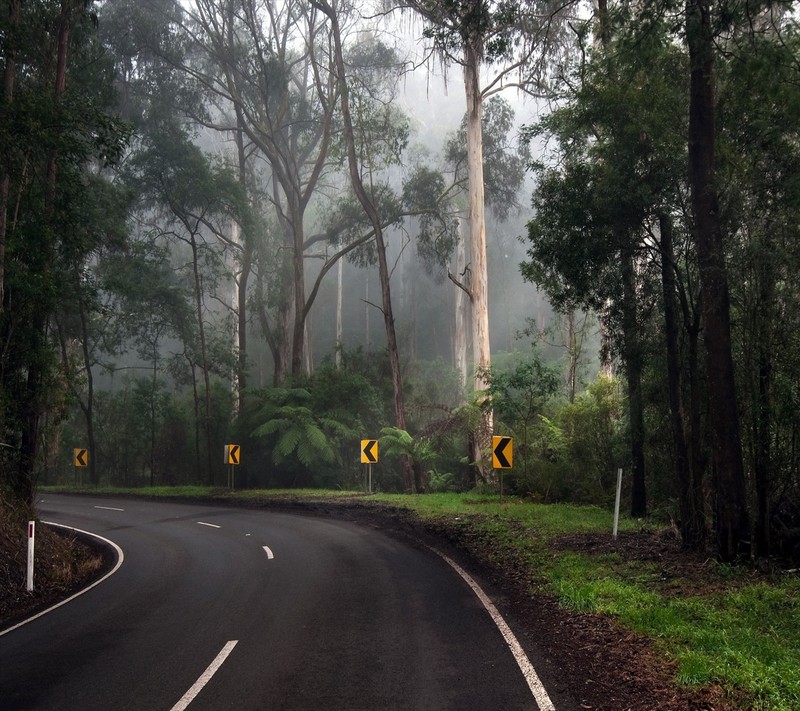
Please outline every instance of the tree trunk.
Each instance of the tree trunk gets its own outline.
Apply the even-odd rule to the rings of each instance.
[[[237,409],[240,413],[244,411],[247,383],[247,371],[248,367],[247,350],[247,332],[248,328],[247,307],[247,294],[249,278],[252,270],[254,252],[252,235],[243,233],[241,240],[242,253],[241,262],[241,271],[238,282],[237,310],[238,359],[236,376],[237,384],[236,392],[237,398]],[[236,105],[237,129],[234,133],[237,151],[238,180],[244,194],[247,195],[246,164],[243,135],[243,119],[240,106]]]
[[[10,109],[13,101],[14,86],[16,75],[16,32],[19,20],[20,0],[10,0],[5,55],[4,88],[4,96],[6,112]],[[8,203],[10,191],[11,149],[9,145],[7,154],[2,157],[3,168],[0,180],[0,314],[4,308],[4,285]]]
[[[48,328],[47,307],[37,310],[32,330],[34,336],[30,348],[30,361],[27,374],[27,388],[22,412],[20,453],[16,480],[13,487],[20,500],[32,507],[35,488],[35,473],[40,447],[41,434],[39,430],[42,410],[41,398],[45,375],[41,350],[46,348],[46,336]],[[54,106],[58,107],[61,103],[66,86],[67,51],[70,28],[71,4],[65,0],[61,4],[57,33],[56,68],[53,97]],[[58,150],[53,148],[48,157],[45,173],[44,198],[44,218],[57,230],[55,206]],[[41,277],[46,285],[52,266],[53,254],[49,250],[41,259],[42,270]],[[9,84],[4,88],[8,96]],[[10,80],[7,73],[5,79]]]
[[[156,429],[156,409],[155,405],[157,388],[158,356],[158,344],[155,340],[153,350],[153,367],[151,383],[150,402],[150,472],[149,483],[150,487],[155,486],[155,451]]]
[[[248,326],[247,299],[248,285],[253,263],[253,250],[250,239],[246,238],[243,247],[242,262],[238,288],[238,311],[237,315],[238,329],[238,360],[237,367],[238,389],[238,412],[243,412],[246,398],[246,389],[248,385]]]
[[[402,379],[392,306],[390,284],[390,277],[380,216],[361,179],[355,144],[355,139],[349,103],[349,93],[342,51],[340,32],[337,15],[327,2],[312,0],[312,3],[327,15],[331,23],[336,55],[335,60],[338,75],[344,133],[351,183],[358,199],[373,228],[375,236],[381,287],[382,305],[395,402],[396,427],[406,430],[405,411]],[[416,481],[409,457],[405,456],[401,458],[403,474],[403,483],[406,491],[414,491],[422,486],[424,482]]]
[[[339,259],[337,266],[337,295],[336,320],[335,369],[341,369],[342,365],[343,335],[343,275],[344,259]]]
[[[213,485],[214,473],[212,446],[212,402],[210,376],[210,368],[208,360],[203,313],[202,285],[199,270],[199,261],[197,240],[192,232],[190,239],[193,261],[193,269],[196,313],[198,324],[198,334],[200,342],[201,368],[203,375],[205,392],[204,397],[205,406],[204,419],[204,431],[206,442],[206,454],[209,482]]]
[[[666,214],[659,217],[661,241],[661,261],[667,364],[667,380],[675,463],[679,489],[680,528],[684,548],[701,551],[705,546],[706,536],[705,515],[702,496],[702,487],[695,484],[693,478],[696,473],[691,466],[684,428],[685,415],[680,380],[680,355],[678,341],[678,324],[675,302],[675,264],[671,220]]]
[[[758,310],[756,320],[758,370],[757,405],[754,409],[754,470],[756,501],[755,554],[767,559],[771,551],[770,520],[770,474],[772,467],[771,427],[772,419],[772,399],[773,325],[777,317],[775,306],[775,278],[773,266],[771,261],[774,247],[768,229],[765,233],[758,270],[759,290]]]
[[[745,483],[731,347],[729,297],[715,174],[716,103],[715,92],[714,41],[709,0],[687,0],[687,37],[690,61],[689,157],[689,181],[702,295],[713,455],[716,474],[716,518],[718,555],[723,561],[733,562],[746,552],[749,535],[749,522],[745,499]]]
[[[305,291],[304,252],[303,247],[302,212],[298,209],[292,209],[291,218],[294,242],[292,252],[293,279],[294,289],[294,322],[292,344],[291,374],[295,377],[300,375],[304,372],[305,324],[305,310],[306,302]]]
[[[99,479],[97,463],[97,454],[94,421],[94,385],[89,345],[88,321],[83,299],[79,297],[79,313],[81,325],[82,344],[82,352],[87,381],[87,395],[85,404],[81,401],[86,421],[87,431],[87,442],[89,450],[89,475],[91,484],[96,487],[99,483]]]
[[[622,300],[624,353],[629,402],[630,438],[632,473],[631,517],[636,518],[644,518],[647,512],[647,502],[645,476],[644,441],[644,405],[642,391],[642,382],[643,359],[638,331],[637,297],[636,293],[634,257],[631,248],[623,249],[622,258],[623,296]]]
[[[197,483],[203,485],[202,468],[201,439],[201,424],[200,399],[197,384],[196,369],[195,364],[190,358],[189,363],[191,375],[194,410],[195,465],[197,473]],[[213,480],[208,483],[213,485]]]
[[[568,399],[570,403],[574,403],[576,392],[577,379],[578,359],[580,355],[580,349],[578,345],[575,320],[575,311],[571,310],[566,314],[567,324],[567,332],[566,336],[567,352],[568,361],[566,375],[566,383],[568,390]]]
[[[455,368],[459,375],[462,392],[465,396],[468,380],[469,366],[467,328],[467,324],[469,317],[470,302],[467,294],[464,289],[457,287],[455,291],[455,330],[453,342]],[[464,228],[467,222],[463,219],[459,219],[459,224],[462,228],[456,251],[456,273],[459,279],[464,282],[468,289],[470,284],[466,283],[467,261],[467,253],[466,236]]]
[[[493,425],[492,412],[484,394],[488,386],[484,375],[491,365],[489,331],[488,296],[488,275],[486,247],[482,135],[482,96],[479,84],[482,48],[468,43],[465,48],[464,67],[464,76],[467,110],[467,128],[466,132],[467,158],[471,272],[471,314],[474,378],[473,384],[477,402],[485,409],[478,430],[473,438],[471,457],[481,478],[485,481],[495,482],[495,475],[486,456],[490,448]]]

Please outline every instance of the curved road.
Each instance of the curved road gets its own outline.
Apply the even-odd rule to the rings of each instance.
[[[314,709],[415,709],[537,709],[530,687],[496,624],[470,586],[433,551],[404,544],[373,529],[337,521],[260,511],[147,501],[45,496],[38,506],[41,519],[95,532],[120,545],[125,561],[114,575],[69,603],[0,637],[0,708],[15,709],[168,711]]]

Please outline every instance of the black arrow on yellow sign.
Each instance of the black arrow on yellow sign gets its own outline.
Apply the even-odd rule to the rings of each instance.
[[[362,448],[361,453],[361,463],[365,463],[369,464],[378,462],[378,440],[361,440],[361,444]]]
[[[493,467],[499,469],[512,468],[513,456],[513,441],[511,437],[493,436],[493,447],[492,451]]]
[[[238,465],[240,462],[240,445],[230,444],[227,447],[227,464],[232,465]]]
[[[74,467],[88,467],[88,450],[84,448],[74,448]]]

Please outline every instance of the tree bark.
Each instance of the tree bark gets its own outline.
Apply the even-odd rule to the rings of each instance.
[[[212,403],[210,373],[210,367],[208,359],[203,314],[203,308],[202,287],[199,269],[198,245],[195,234],[191,232],[190,243],[193,260],[193,271],[196,313],[198,325],[198,334],[200,342],[201,367],[204,383],[204,400],[205,406],[204,419],[204,431],[206,442],[206,455],[209,485],[213,485],[214,477],[214,472],[212,446]]]
[[[685,414],[680,381],[680,354],[678,342],[678,323],[675,301],[675,265],[671,218],[663,214],[659,218],[661,242],[661,261],[667,364],[667,382],[676,471],[679,488],[680,529],[684,548],[692,550],[701,550],[705,547],[706,537],[705,515],[701,487],[693,479],[699,473],[692,470],[684,427]]]
[[[491,408],[484,394],[488,386],[484,375],[491,366],[488,305],[488,273],[486,249],[485,214],[482,137],[482,95],[480,89],[480,64],[483,54],[481,45],[465,44],[464,77],[467,108],[466,120],[467,159],[471,273],[472,281],[470,292],[474,378],[473,385],[477,401],[484,410],[481,422],[472,440],[471,457],[481,478],[492,483],[496,477],[486,456],[490,448],[493,420]]]
[[[85,415],[87,430],[87,442],[89,450],[89,474],[92,485],[97,487],[99,480],[97,461],[97,453],[94,420],[94,383],[89,345],[88,319],[83,299],[79,296],[79,313],[81,325],[81,340],[82,352],[87,381],[87,394],[85,403],[80,401]]]
[[[36,469],[40,448],[40,425],[42,409],[42,393],[45,373],[40,351],[46,347],[48,325],[47,308],[40,308],[35,313],[32,330],[34,334],[30,352],[22,417],[20,452],[14,489],[20,500],[32,507],[35,490]],[[53,103],[56,108],[60,106],[66,86],[66,71],[72,7],[69,0],[62,0],[57,28],[56,65],[54,80]],[[50,153],[46,164],[44,190],[44,218],[57,230],[55,206],[58,151],[55,147]],[[41,258],[42,276],[45,283],[52,268],[53,254],[50,248]]]
[[[343,333],[343,271],[344,263],[341,258],[337,264],[337,294],[336,317],[336,332],[335,355],[335,366],[337,370],[342,368]]]
[[[8,33],[5,54],[4,89],[5,109],[9,110],[13,101],[14,86],[16,75],[16,32],[19,20],[20,0],[10,0],[8,20]],[[0,314],[3,310],[5,291],[4,285],[8,205],[11,177],[11,147],[8,154],[2,157],[3,166],[2,177],[0,177]]]
[[[470,303],[467,292],[458,286],[455,290],[455,330],[453,342],[454,358],[454,365],[460,377],[462,392],[465,397],[469,370],[467,326],[470,316],[468,312],[470,308]],[[459,223],[461,230],[460,238],[456,250],[456,273],[468,289],[467,272],[467,247],[466,242],[467,234],[464,228],[466,221],[460,218]]]
[[[689,153],[689,181],[702,296],[713,454],[716,478],[716,509],[717,553],[723,561],[732,562],[748,552],[749,522],[745,498],[745,484],[730,334],[730,308],[724,249],[719,218],[719,204],[715,173],[716,105],[714,48],[710,0],[686,0],[687,38],[690,62]]]
[[[252,270],[254,252],[252,235],[242,232],[241,247],[242,247],[241,270],[238,281],[237,308],[238,361],[236,374],[237,384],[237,408],[239,413],[244,412],[248,375],[247,341],[248,329],[247,306],[247,294],[249,278]],[[240,107],[236,105],[237,129],[234,133],[237,151],[238,179],[244,195],[247,195],[246,162],[243,135],[243,120]]]
[[[638,331],[637,299],[635,281],[635,269],[632,248],[623,249],[622,258],[623,296],[622,302],[623,318],[623,331],[625,366],[629,398],[630,440],[632,472],[631,515],[634,518],[644,518],[647,512],[644,447],[644,404],[642,390],[643,359]]]
[[[772,402],[773,324],[777,316],[775,308],[775,277],[772,262],[773,246],[771,235],[766,230],[758,269],[759,287],[758,311],[756,317],[758,376],[756,406],[753,413],[754,425],[754,471],[756,500],[755,551],[758,556],[768,558],[771,552],[770,517],[770,474],[772,467]]]

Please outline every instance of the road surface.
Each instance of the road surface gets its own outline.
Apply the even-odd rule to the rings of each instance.
[[[506,638],[475,591],[444,559],[429,549],[401,542],[373,528],[338,521],[264,511],[140,500],[44,495],[38,506],[40,519],[94,532],[116,543],[124,553],[123,565],[102,583],[58,609],[0,636],[0,708],[68,711],[123,710],[166,711],[315,709],[514,710],[547,707],[551,697],[536,696]]]

